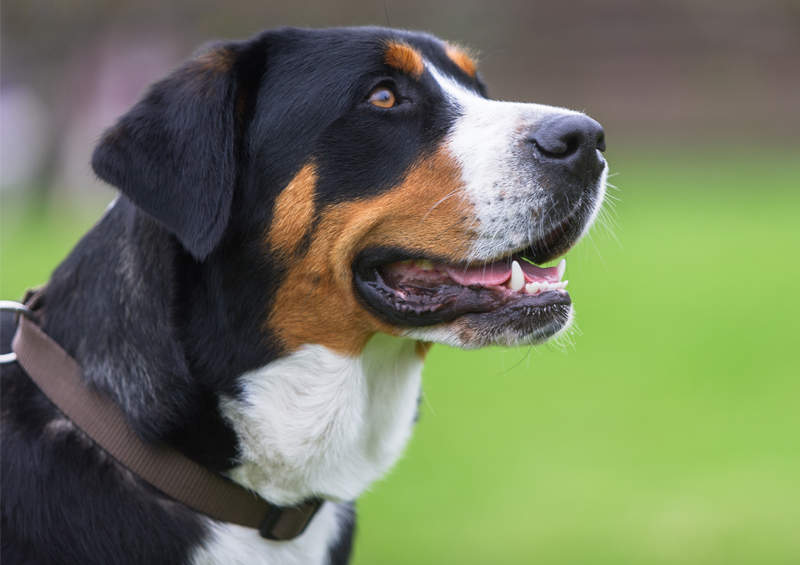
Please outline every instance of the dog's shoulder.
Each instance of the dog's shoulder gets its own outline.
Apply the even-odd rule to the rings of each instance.
[[[204,534],[204,526],[191,512],[159,495],[108,456],[58,411],[16,364],[0,365],[0,385],[2,389],[2,436],[0,462],[3,499],[2,510],[3,535],[0,559],[4,564],[41,563],[55,564],[92,563],[100,564],[179,563]],[[2,331],[3,341],[14,332],[13,320],[4,315]],[[159,543],[143,543],[142,540],[159,540]]]

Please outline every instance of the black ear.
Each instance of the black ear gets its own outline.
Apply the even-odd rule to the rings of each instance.
[[[117,187],[140,208],[158,220],[177,237],[186,249],[198,260],[205,258],[219,242],[227,225],[236,177],[237,82],[236,78],[237,44],[226,44],[213,47],[185,64],[166,78],[152,86],[143,99],[104,134],[92,156],[92,167],[100,178]]]

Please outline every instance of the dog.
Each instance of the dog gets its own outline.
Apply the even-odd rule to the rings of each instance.
[[[538,266],[563,255],[591,225],[603,201],[607,171],[603,128],[583,113],[542,105],[491,100],[469,51],[426,34],[382,28],[300,29],[282,27],[245,40],[212,44],[155,85],[101,137],[91,160],[95,173],[121,193],[56,270],[42,292],[40,327],[79,363],[84,383],[114,402],[143,441],[167,446],[277,505],[292,505],[316,496],[324,501],[302,534],[288,541],[266,540],[254,529],[213,519],[168,497],[115,460],[51,404],[16,362],[2,366],[2,560],[4,564],[347,563],[355,525],[354,501],[400,457],[417,417],[423,360],[432,342],[464,348],[541,343],[567,328],[573,315],[562,263],[552,267]],[[7,352],[16,322],[4,315],[2,346]]]

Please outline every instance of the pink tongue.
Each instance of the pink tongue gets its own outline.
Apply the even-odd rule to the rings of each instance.
[[[511,275],[511,268],[509,262],[501,261],[486,265],[468,268],[455,266],[445,266],[449,276],[460,285],[478,285],[485,286],[500,285],[508,281]],[[518,260],[527,282],[541,281],[558,282],[557,267],[540,268],[525,261]]]
[[[558,270],[557,266],[542,268],[529,263],[525,261],[519,261],[521,267],[525,276],[526,282],[542,281],[553,282],[559,282]]]
[[[491,264],[469,268],[454,266],[446,266],[447,274],[460,285],[479,285],[483,286],[500,285],[507,281],[511,275],[510,265],[504,261],[499,261]]]

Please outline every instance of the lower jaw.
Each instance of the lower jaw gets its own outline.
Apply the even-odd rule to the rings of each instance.
[[[489,346],[514,347],[519,346],[535,346],[557,337],[570,327],[573,317],[573,309],[571,305],[565,306],[550,307],[537,318],[508,316],[508,313],[488,314],[467,314],[448,324],[404,329],[400,335],[425,342],[442,344],[463,349],[476,349]]]
[[[482,314],[467,314],[456,322],[462,336],[462,346],[471,347],[482,347],[488,345],[500,345],[511,346],[528,344],[533,345],[545,342],[567,328],[571,324],[572,314],[572,304],[552,304],[531,309],[512,307]]]

